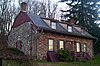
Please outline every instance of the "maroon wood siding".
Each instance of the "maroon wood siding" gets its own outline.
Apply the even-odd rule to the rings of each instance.
[[[17,17],[16,17],[13,25],[12,28],[16,27],[22,24],[23,23],[31,21],[30,20],[30,19],[27,14],[26,12],[20,12]]]

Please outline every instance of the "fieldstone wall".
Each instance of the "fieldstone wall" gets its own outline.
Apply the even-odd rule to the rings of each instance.
[[[33,31],[31,30],[32,26],[31,28],[31,22],[27,22],[25,23],[24,23],[18,26],[19,27],[12,28],[12,29],[8,37],[8,47],[12,47],[16,48],[16,43],[19,39],[22,43],[22,48],[20,49],[18,49],[22,51],[26,54],[24,55],[34,55],[35,57],[36,53],[36,46],[35,35]]]

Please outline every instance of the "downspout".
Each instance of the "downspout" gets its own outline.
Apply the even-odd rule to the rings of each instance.
[[[30,50],[30,55],[32,55],[32,36],[33,38],[32,31],[32,24],[30,24],[31,26],[31,39]]]
[[[94,47],[98,41],[98,38],[96,38],[95,37],[96,41],[93,46]],[[94,58],[94,54],[93,52],[93,56]],[[93,51],[94,53],[94,50]]]
[[[37,29],[34,29],[34,33],[35,37],[34,37],[36,40],[36,58],[35,56],[37,62],[38,60],[38,33]],[[33,31],[32,33],[33,28],[32,30],[32,24],[31,27],[31,47],[32,45],[32,41],[33,37],[32,39],[33,34],[32,36]],[[32,55],[32,50],[31,49],[33,48],[30,48],[30,52]]]
[[[35,32],[36,38],[36,61],[38,61],[38,38],[37,33],[38,35],[37,30],[36,28],[36,34]]]
[[[96,41],[93,46],[96,45],[97,41],[98,43],[98,38],[94,38],[96,39]]]
[[[38,30],[36,28],[36,61],[38,61],[39,57],[38,46],[39,46],[38,41],[38,40],[40,36],[38,34]],[[44,32],[43,31],[43,29],[42,29],[40,33]]]

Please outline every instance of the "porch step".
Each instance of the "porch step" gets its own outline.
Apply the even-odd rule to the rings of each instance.
[[[85,55],[86,54],[82,52],[82,53],[73,52],[71,53],[75,61],[76,60],[82,61],[86,60],[85,57],[86,59]]]
[[[58,62],[59,61],[57,55],[54,51],[48,51],[47,54],[47,61],[54,62]]]
[[[87,52],[85,58],[87,60],[91,60],[93,58],[91,57],[90,56]]]

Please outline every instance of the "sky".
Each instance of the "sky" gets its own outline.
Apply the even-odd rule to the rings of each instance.
[[[51,0],[53,4],[54,3],[57,3],[58,4],[57,9],[56,19],[60,19],[61,11],[59,10],[64,10],[69,7],[66,7],[66,3],[64,3],[58,2],[61,0]],[[16,3],[16,7],[20,6],[19,5],[18,2],[19,0],[13,0],[12,3],[12,7],[14,3],[15,5]],[[38,1],[45,1],[46,2],[48,0],[35,0]],[[27,2],[27,0],[21,0],[23,2]]]
[[[60,10],[64,10],[68,9],[68,6],[66,6],[66,3],[64,3],[58,2],[61,0],[50,0],[54,3],[57,3],[58,5],[58,10],[57,14],[58,12],[57,16],[61,17],[59,15],[61,14]],[[16,4],[16,8],[19,4],[18,3],[18,0],[13,0],[13,3]],[[35,0],[38,1],[48,1],[46,0]],[[27,0],[23,0],[21,1],[27,2]],[[100,23],[100,21],[97,22]],[[99,3],[100,5],[100,2]],[[13,4],[12,5],[13,7]]]
[[[64,3],[58,2],[61,0],[50,0],[54,3],[57,3],[58,4],[58,8],[61,9],[65,10],[63,9],[67,8],[66,5],[66,3]],[[19,0],[13,0],[11,5],[13,6],[13,4],[17,4],[16,5],[17,8],[19,6],[18,1]],[[48,1],[46,0],[36,0],[39,1]],[[23,2],[27,2],[27,0],[22,0]]]
[[[65,6],[67,5],[64,3],[59,3],[60,0],[51,0],[52,2],[57,3],[59,8],[61,9],[66,8]],[[17,5],[16,8],[19,4],[18,3],[18,0],[13,0],[12,2]],[[39,1],[44,1],[42,0],[36,0]],[[28,1],[26,0],[21,0],[24,1]],[[43,0],[46,1],[48,0]],[[13,4],[12,3],[12,5],[13,5]],[[63,5],[62,6],[62,4],[63,4]]]

